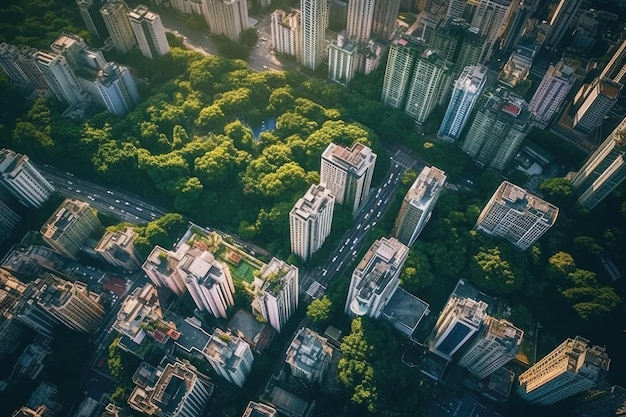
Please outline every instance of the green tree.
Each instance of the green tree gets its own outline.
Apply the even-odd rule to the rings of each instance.
[[[524,278],[522,274],[514,270],[510,262],[501,256],[501,251],[499,247],[482,248],[479,253],[472,257],[469,264],[469,271],[473,281],[477,285],[481,288],[492,292],[499,295],[510,294],[519,290],[523,287],[524,282]]]
[[[255,28],[253,27],[249,27],[249,28],[243,31],[242,32],[240,36],[241,43],[249,48],[252,48],[258,42],[259,38],[258,34]]]
[[[574,200],[573,186],[570,181],[564,178],[551,178],[543,181],[540,185],[540,189],[546,200],[560,207],[566,207],[573,206]]]
[[[332,303],[327,296],[323,296],[322,298],[313,300],[307,307],[307,311],[306,315],[314,322],[318,324],[326,322],[329,318],[330,313],[332,305]]]

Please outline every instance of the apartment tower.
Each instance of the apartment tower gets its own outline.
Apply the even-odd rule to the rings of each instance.
[[[521,398],[530,403],[544,406],[553,404],[559,401],[597,386],[602,380],[609,368],[610,360],[604,348],[599,346],[590,346],[589,341],[578,335],[575,339],[568,339],[530,368],[519,376],[519,385],[517,392]]]
[[[546,46],[555,47],[559,46],[563,38],[575,21],[577,12],[583,0],[560,0],[554,12],[550,21],[550,31],[544,42]]]
[[[295,56],[297,61],[301,61],[301,49],[302,45],[301,34],[301,14],[299,10],[293,10],[288,13],[280,9],[276,9],[271,15],[271,36],[272,46],[276,52]]]
[[[328,344],[327,339],[321,336],[314,331],[308,328],[301,328],[296,334],[287,350],[285,361],[290,367],[292,375],[294,375],[314,383],[322,384],[326,372],[330,365],[333,352],[333,348]]]
[[[540,83],[529,104],[528,109],[532,116],[534,123],[543,128],[545,128],[561,106],[574,83],[576,79],[574,69],[566,64],[561,59],[556,65],[551,65]]]
[[[302,56],[301,63],[307,68],[315,70],[322,64],[324,57],[325,30],[328,20],[328,0],[300,0],[301,20],[301,36],[302,46],[301,50]]]
[[[26,206],[37,208],[51,196],[55,189],[41,174],[30,161],[28,156],[17,153],[6,148],[0,149],[0,183],[21,203]]]
[[[358,48],[358,44],[354,42],[345,39],[345,34],[342,33],[338,35],[336,40],[331,42],[328,49],[329,54],[328,59],[328,78],[333,81],[345,86],[347,86],[356,73],[359,54]]]
[[[132,227],[128,227],[124,230],[110,231],[106,232],[95,247],[94,250],[99,254],[111,265],[122,268],[128,271],[137,271],[141,266],[140,257],[134,246],[134,241],[138,235]]]
[[[104,21],[103,17],[100,12],[101,7],[108,1],[106,0],[76,0],[77,5],[82,18],[89,32],[93,38],[103,41],[109,38],[109,33]]]
[[[255,276],[254,285],[254,297],[252,303],[252,307],[253,311],[261,315],[276,331],[280,332],[288,320],[298,307],[298,268],[276,258],[272,258],[270,262],[262,267],[257,278]]]
[[[323,184],[312,185],[302,198],[298,200],[292,209],[289,216],[290,226],[291,251],[306,261],[322,246],[331,230],[333,216],[335,197],[327,187]]]
[[[103,5],[100,11],[114,46],[120,53],[126,53],[131,51],[137,44],[136,38],[128,16],[129,12],[127,5],[122,1],[113,0]]]
[[[131,25],[138,43],[139,48],[144,56],[151,59],[167,54],[170,49],[161,20],[159,15],[150,11],[143,5],[139,5],[133,11],[129,12],[129,17]]]
[[[398,17],[400,8],[401,0],[375,0],[372,21],[371,34],[377,37],[386,40],[390,40],[395,33],[396,25],[396,21]]]
[[[217,374],[223,377],[230,382],[242,388],[251,370],[254,359],[252,352],[248,343],[241,338],[236,336],[229,332],[225,332],[218,328],[216,328],[209,341],[202,351],[205,357]]]
[[[348,2],[347,21],[347,27],[346,29],[348,40],[356,42],[366,42],[370,37],[372,26],[374,10],[374,4],[376,0],[351,0]]]
[[[613,54],[610,60],[603,69],[599,77],[601,79],[607,78],[615,82],[623,84],[626,80],[626,40],[623,40],[617,49]]]
[[[85,101],[88,97],[80,84],[78,78],[72,69],[64,56],[48,52],[38,51],[35,55],[36,59],[36,63],[46,82],[50,90],[60,102],[70,105],[75,105]]]
[[[220,34],[225,36],[234,42],[239,42],[241,33],[248,28],[248,7],[247,0],[204,0],[202,3],[205,18],[212,33],[216,34]]]
[[[585,85],[577,92],[572,109],[572,124],[573,128],[584,133],[589,133],[601,125],[605,117],[617,101],[623,85],[608,78],[602,79],[598,77],[589,85]]]

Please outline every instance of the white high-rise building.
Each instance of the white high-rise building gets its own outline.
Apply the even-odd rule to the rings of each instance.
[[[370,148],[358,142],[350,148],[346,148],[330,143],[323,153],[321,158],[320,181],[328,187],[334,195],[336,203],[343,205],[354,214],[357,212],[362,202],[366,200],[369,193],[373,173],[377,156]]]
[[[254,284],[254,298],[252,304],[252,309],[259,314],[276,330],[280,332],[288,320],[298,307],[298,268],[276,258],[272,258],[270,262],[262,267],[258,277],[255,277]]]
[[[323,184],[318,185],[312,185],[302,198],[298,200],[292,209],[289,216],[290,224],[290,229],[291,251],[306,261],[322,246],[331,230],[335,198],[331,191]]]
[[[28,156],[19,154],[9,149],[4,148],[0,150],[0,183],[24,205],[32,207],[38,207],[50,197],[55,190],[52,184],[47,181],[29,160]]]
[[[543,405],[550,405],[596,386],[600,383],[609,368],[610,360],[604,348],[599,346],[589,346],[589,341],[578,335],[575,339],[568,339],[530,368],[519,376],[519,385],[517,392],[521,398],[532,404]]]
[[[438,319],[434,329],[434,333],[429,344],[430,351],[450,361],[455,353],[479,330],[487,313],[488,305],[483,301],[478,301],[468,298],[460,298],[454,295],[447,303]]]
[[[212,33],[224,35],[234,42],[239,42],[241,33],[249,27],[248,20],[248,7],[247,0],[202,0],[203,15]]]
[[[182,295],[186,289],[184,278],[180,274],[176,273],[176,267],[185,254],[189,249],[189,245],[182,243],[174,253],[157,245],[153,249],[142,266],[142,268],[154,284],[159,287],[167,287],[173,292],[178,295]]]
[[[488,61],[491,51],[497,39],[501,37],[508,25],[509,20],[514,10],[520,4],[516,1],[508,0],[481,0],[475,11],[471,22],[471,26],[478,29],[478,33],[486,38],[480,63]]]
[[[450,70],[446,61],[442,60],[434,50],[426,49],[415,60],[404,107],[404,112],[414,118],[417,124],[423,124],[438,104],[443,104],[444,97],[446,97],[446,92]]]
[[[302,65],[307,68],[315,70],[322,64],[324,58],[325,44],[325,32],[328,22],[328,0],[300,0],[301,17]]]
[[[553,116],[561,106],[574,83],[576,79],[574,69],[566,64],[561,60],[555,65],[551,65],[542,80],[530,102],[528,108],[533,117],[533,122],[538,125],[545,128],[548,124]]]
[[[276,9],[271,15],[271,39],[273,47],[276,52],[295,56],[297,61],[301,61],[301,51],[302,45],[301,34],[301,14],[299,10],[292,10],[289,14],[280,9]]]
[[[230,382],[242,388],[251,370],[254,359],[252,352],[248,343],[241,338],[236,336],[229,332],[225,332],[218,328],[216,328],[211,338],[203,350],[204,355],[216,373],[220,375]]]
[[[358,42],[366,42],[370,37],[372,27],[374,10],[374,4],[376,0],[351,0],[348,2],[347,23],[347,32],[348,40]]]
[[[122,1],[117,1],[113,0],[104,4],[100,10],[102,16],[109,33],[114,46],[119,52],[124,53],[130,52],[137,44],[136,38],[128,16],[129,12],[126,3]]]
[[[375,0],[371,32],[382,39],[388,40],[392,38],[396,29],[396,21],[398,17],[400,8],[401,0]]]
[[[351,316],[367,316],[373,318],[378,318],[387,303],[399,286],[399,277],[408,254],[409,248],[393,237],[389,239],[382,238],[374,242],[357,266],[352,275],[344,312]]]
[[[348,85],[355,74],[357,69],[357,63],[358,49],[357,44],[346,40],[344,34],[339,34],[336,41],[332,41],[328,49],[329,54],[328,61],[328,75],[329,79],[343,85]]]
[[[458,362],[459,365],[467,369],[468,371],[479,379],[483,379],[490,375],[495,371],[510,361],[515,358],[523,338],[524,332],[508,321],[487,316],[484,321],[484,325]]]
[[[74,105],[83,102],[87,99],[87,95],[80,85],[78,78],[72,69],[64,56],[53,53],[38,51],[36,54],[36,61],[37,65],[44,77],[49,88],[58,100],[70,105]]]
[[[487,68],[480,65],[478,66],[466,66],[460,77],[456,80],[450,101],[437,135],[444,140],[454,141],[458,140],[466,124],[487,80]]]
[[[392,232],[392,235],[406,246],[412,246],[430,218],[434,207],[438,199],[447,178],[444,171],[434,167],[424,167],[411,187],[404,198]]]
[[[106,107],[109,112],[119,116],[123,116],[133,110],[140,100],[140,95],[134,80],[128,68],[109,61],[103,68],[98,71],[96,76],[93,80],[80,78],[82,85],[92,84],[95,88],[91,88],[87,90],[95,101]]]
[[[140,5],[128,14],[129,19],[140,49],[142,53],[145,57],[153,59],[159,56],[169,53],[170,48],[166,37],[164,28],[159,15],[150,11],[145,5]]]
[[[142,287],[138,287],[123,300],[115,321],[112,326],[113,329],[126,336],[132,340],[135,344],[140,344],[146,335],[146,331],[145,326],[151,322],[158,321],[163,319],[162,312],[156,287],[149,283]]]
[[[525,250],[534,244],[557,220],[559,208],[529,193],[524,189],[505,180],[495,192],[477,219],[475,229],[488,234],[506,239],[521,250]]]

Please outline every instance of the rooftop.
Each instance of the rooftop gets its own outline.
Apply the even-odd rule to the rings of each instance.
[[[392,326],[401,332],[407,337],[411,337],[413,333],[421,321],[423,317],[430,313],[429,304],[407,292],[401,288],[398,288],[393,295],[384,308],[381,316],[388,321]]]

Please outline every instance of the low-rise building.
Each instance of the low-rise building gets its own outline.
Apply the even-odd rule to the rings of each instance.
[[[292,374],[305,379],[311,382],[321,383],[328,368],[331,362],[333,353],[333,348],[327,343],[327,339],[310,329],[306,328],[301,328],[294,337],[286,353],[286,357],[285,361],[290,367]]]

